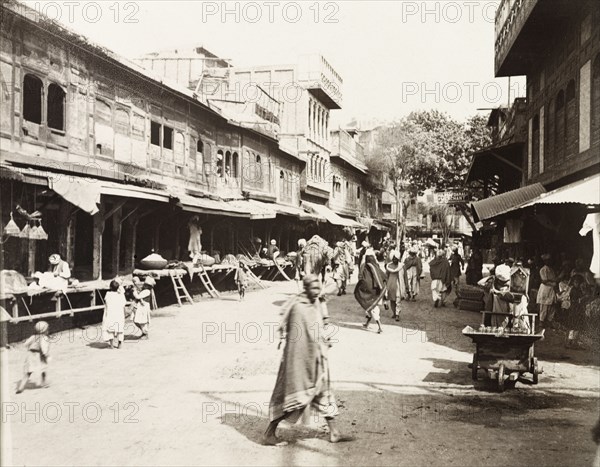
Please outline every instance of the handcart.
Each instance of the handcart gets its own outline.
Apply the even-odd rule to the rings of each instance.
[[[514,385],[520,376],[526,373],[532,373],[532,383],[537,385],[539,374],[543,371],[539,368],[537,359],[534,354],[534,343],[544,338],[544,330],[540,333],[535,332],[535,314],[521,314],[519,318],[532,318],[530,329],[525,330],[508,327],[493,328],[485,325],[487,315],[499,315],[507,317],[511,320],[514,316],[508,313],[499,313],[482,311],[482,323],[479,329],[474,329],[468,326],[463,329],[463,334],[471,338],[476,345],[476,350],[473,355],[472,370],[472,380],[478,380],[478,370],[485,370],[490,378],[496,380],[498,391],[502,393],[507,385]]]

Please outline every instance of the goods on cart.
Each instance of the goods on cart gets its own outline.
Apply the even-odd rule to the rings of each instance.
[[[544,329],[540,334],[535,334],[535,323],[533,319],[530,326],[524,324],[523,319],[535,318],[535,314],[523,314],[517,317],[507,313],[497,313],[482,311],[482,323],[477,329],[467,326],[461,332],[472,339],[476,346],[471,367],[473,380],[478,380],[478,370],[485,370],[491,380],[496,380],[498,389],[501,393],[507,385],[514,385],[520,376],[526,373],[531,373],[533,384],[537,384],[539,375],[543,371],[539,368],[537,359],[534,354],[534,343],[544,338]],[[507,326],[486,326],[486,315],[500,315],[506,317]]]

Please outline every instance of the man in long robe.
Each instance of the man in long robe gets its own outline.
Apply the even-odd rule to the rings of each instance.
[[[291,423],[296,423],[308,406],[312,406],[326,419],[330,433],[330,441],[334,443],[343,440],[334,421],[338,413],[337,404],[334,396],[330,389],[329,371],[327,354],[328,344],[325,338],[323,319],[323,313],[320,307],[319,296],[321,292],[321,285],[316,275],[308,274],[303,278],[304,292],[295,297],[288,312],[284,316],[282,325],[285,331],[286,343],[275,386],[270,403],[270,423],[264,435],[264,445],[276,445],[281,442],[276,436],[276,429],[281,421],[286,420]]]
[[[434,302],[434,307],[445,306],[444,302],[447,292],[452,280],[450,269],[450,265],[446,257],[446,253],[444,249],[438,249],[436,257],[429,264],[430,268],[432,297]]]
[[[362,326],[367,329],[372,318],[375,320],[378,326],[378,333],[381,334],[382,330],[379,304],[383,298],[382,294],[386,286],[386,276],[379,266],[372,248],[368,248],[365,254],[365,260],[359,270],[359,279],[354,291],[355,298],[361,306],[366,311],[366,322]]]

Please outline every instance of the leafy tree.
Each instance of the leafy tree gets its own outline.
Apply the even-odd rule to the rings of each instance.
[[[453,120],[449,115],[435,110],[414,112],[405,118],[379,129],[376,144],[373,152],[367,160],[367,164],[372,174],[380,179],[388,178],[394,194],[405,210],[410,199],[430,188],[440,191],[456,188],[463,188],[464,179],[471,162],[472,154],[489,145],[491,140],[486,118],[478,115],[472,117],[463,123]],[[404,225],[400,226],[403,232]]]

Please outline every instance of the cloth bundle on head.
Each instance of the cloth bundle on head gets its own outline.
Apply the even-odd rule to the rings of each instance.
[[[49,327],[48,323],[44,321],[40,321],[35,324],[34,329],[37,334],[42,334],[48,331]]]
[[[306,243],[306,239],[302,238],[298,240],[298,246],[302,248],[303,247],[305,247],[307,242]]]
[[[308,274],[304,276],[303,281],[303,286],[306,288],[312,284],[316,282],[318,283],[320,282],[317,276],[313,274]]]
[[[57,265],[60,262],[61,258],[59,254],[52,254],[49,258],[49,263],[53,265]]]
[[[276,245],[276,243],[277,243],[275,239],[272,239],[270,242],[271,245]]]
[[[150,286],[150,287],[154,287],[156,284],[156,283],[155,279],[150,276],[147,276],[144,281],[144,284]]]
[[[393,261],[394,258],[399,259],[401,258],[400,252],[397,250],[392,250],[390,256]]]
[[[411,247],[409,250],[409,254],[414,254],[415,256],[418,252],[418,251],[417,247]]]
[[[510,277],[511,269],[508,265],[500,265],[496,267],[495,272],[495,278],[499,281],[505,283],[510,281]]]
[[[367,248],[364,255],[365,257],[370,256],[375,257],[375,252],[373,248],[371,247],[367,247]]]

